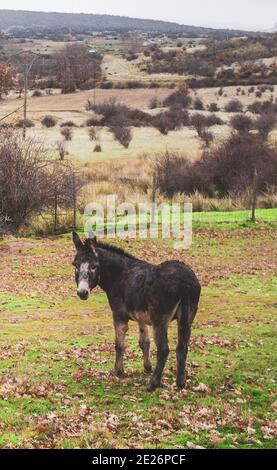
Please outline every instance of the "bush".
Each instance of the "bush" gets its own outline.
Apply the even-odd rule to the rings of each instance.
[[[93,117],[86,119],[85,125],[88,127],[92,127],[101,125],[100,120]]]
[[[30,216],[37,213],[46,208],[50,201],[52,196],[54,180],[51,170],[51,160],[40,145],[30,139],[24,141],[17,135],[10,130],[0,130],[0,191],[1,213],[5,218],[10,229],[16,231],[23,225]]]
[[[247,107],[248,111],[253,113],[256,114],[268,113],[271,114],[277,113],[277,101],[274,102],[271,100],[267,101],[256,101]]]
[[[224,125],[224,121],[221,118],[214,114],[209,114],[211,115],[206,116],[206,123],[207,127],[209,127],[217,125]]]
[[[200,98],[196,98],[194,101],[193,106],[195,110],[202,110],[204,109],[204,105],[202,100]]]
[[[156,89],[161,87],[161,85],[159,83],[155,82],[150,82],[149,87],[151,89]]]
[[[92,141],[96,141],[97,139],[97,133],[95,128],[94,127],[90,127],[88,130],[89,139]]]
[[[57,123],[57,119],[52,116],[48,115],[46,115],[42,120],[41,122],[44,127],[48,128],[55,127]]]
[[[243,107],[240,101],[238,100],[230,100],[225,106],[225,111],[228,112],[242,112],[243,108]]]
[[[240,193],[244,191],[252,185],[254,170],[257,169],[258,179],[258,191],[261,192],[266,190],[267,185],[271,185],[276,181],[277,167],[277,154],[276,150],[258,136],[247,134],[234,134],[227,140],[214,150],[203,153],[201,159],[196,162],[194,166],[194,176],[198,181],[197,186],[193,189],[197,189],[211,195],[216,191],[219,196],[223,196],[232,193]]]
[[[15,127],[18,128],[22,128],[24,127],[24,123],[25,123],[25,127],[28,128],[34,127],[36,125],[29,119],[22,119],[18,120],[15,124]]]
[[[206,116],[197,112],[190,117],[190,125],[195,128],[200,138],[202,133],[206,127],[211,127],[215,125],[223,125],[224,123],[219,117],[213,114]]]
[[[111,100],[95,105],[89,101],[86,106],[86,110],[93,110],[97,114],[103,115],[100,119],[91,118],[87,121],[87,125],[96,126],[120,126],[129,127],[131,126],[136,127],[147,126],[151,124],[152,116],[138,109],[133,109],[119,103],[115,99],[111,99]]]
[[[267,139],[269,134],[274,128],[276,124],[277,119],[275,114],[261,114],[256,120],[255,122],[255,126],[259,133],[262,138],[266,140]]]
[[[69,78],[63,82],[61,89],[61,93],[64,94],[74,93],[75,92],[77,88],[76,83],[71,79]]]
[[[117,126],[112,126],[111,128],[110,126],[110,131],[113,133],[114,137],[124,148],[128,148],[130,143],[132,139],[132,134],[131,129],[127,127]]]
[[[72,140],[72,137],[73,133],[72,128],[68,127],[63,127],[60,132],[61,132],[61,135],[66,139],[64,140],[68,141]]]
[[[177,108],[170,108],[169,110],[162,112],[157,115],[153,117],[152,122],[153,127],[157,128],[162,135],[167,135],[169,131],[173,131],[189,124],[189,115],[187,111],[183,109]]]
[[[33,97],[41,97],[42,95],[41,91],[39,90],[35,90],[32,94]]]
[[[158,178],[158,186],[162,192],[171,197],[178,192],[189,194],[199,191],[206,195],[211,196],[223,197],[232,194],[241,194],[252,186],[254,170],[257,169],[258,179],[257,188],[259,193],[266,191],[268,186],[276,184],[277,164],[277,151],[266,142],[258,136],[249,134],[234,134],[215,149],[203,151],[201,158],[194,163],[189,162],[189,160],[181,156],[167,153],[158,160],[156,167]]]
[[[143,86],[144,86],[142,82],[136,81],[129,81],[126,83],[126,87],[130,89],[134,89],[143,88]]]
[[[250,117],[243,114],[240,114],[233,116],[230,121],[231,127],[240,133],[242,133],[249,132],[253,127],[253,122],[251,118]]]
[[[165,106],[175,107],[188,108],[191,104],[192,100],[190,96],[186,93],[184,93],[181,91],[176,91],[168,96],[164,101],[163,104]]]
[[[220,110],[216,102],[211,103],[208,107],[208,110],[211,112],[216,112]]]
[[[60,127],[77,127],[75,123],[71,120],[67,121],[66,121],[60,124]]]
[[[100,144],[99,143],[95,145],[93,152],[102,152],[102,149]]]
[[[113,82],[111,82],[105,81],[101,83],[100,86],[101,89],[113,89]]]
[[[203,130],[201,134],[201,138],[203,141],[205,146],[208,147],[210,146],[214,139],[212,132],[205,130]]]
[[[183,192],[184,188],[190,188],[190,173],[192,164],[191,164],[190,160],[183,156],[173,153],[169,153],[168,151],[159,157],[156,162],[155,167],[155,171],[157,175],[157,185],[163,194],[164,192],[168,197],[172,197],[175,193],[179,192]]]
[[[206,116],[198,113],[197,114],[193,114],[190,119],[190,125],[195,128],[195,129],[197,132],[199,137],[201,137],[202,134],[207,126],[206,121]]]

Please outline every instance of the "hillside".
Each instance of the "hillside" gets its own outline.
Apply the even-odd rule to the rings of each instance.
[[[135,30],[157,32],[170,32],[181,33],[188,36],[214,35],[222,33],[227,33],[234,36],[245,34],[245,32],[234,30],[217,30],[203,27],[182,25],[175,23],[153,20],[141,19],[118,16],[107,15],[59,13],[26,11],[4,10],[0,10],[0,28],[4,31],[10,28],[36,29],[45,29],[52,30],[64,28],[69,28],[71,32],[101,31],[112,30]]]

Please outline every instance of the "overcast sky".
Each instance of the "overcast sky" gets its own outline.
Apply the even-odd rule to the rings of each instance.
[[[273,25],[277,23],[277,0],[79,0],[75,3],[68,0],[48,0],[42,3],[35,0],[1,0],[0,9],[7,9],[70,12],[77,12],[107,14],[144,18],[159,19],[178,22],[183,24],[216,27],[250,29],[271,30]]]

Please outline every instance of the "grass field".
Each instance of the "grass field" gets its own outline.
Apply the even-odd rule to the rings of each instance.
[[[57,142],[63,140],[60,131],[60,124],[71,119],[78,126],[74,128],[72,141],[67,143],[67,150],[70,157],[85,163],[93,163],[122,158],[130,158],[146,153],[152,155],[163,152],[167,149],[171,151],[184,152],[189,158],[194,159],[198,157],[202,149],[202,144],[195,130],[187,127],[170,133],[166,136],[161,135],[159,131],[150,127],[132,129],[133,139],[128,149],[124,149],[113,137],[107,128],[101,128],[100,137],[102,153],[93,153],[94,144],[88,138],[87,127],[83,127],[86,121],[92,114],[84,109],[88,99],[94,100],[98,103],[114,99],[123,104],[149,112],[157,112],[149,109],[151,100],[155,97],[158,101],[162,101],[173,91],[165,87],[155,89],[119,89],[105,90],[97,89],[95,96],[93,90],[76,92],[71,94],[54,94],[50,96],[34,97],[30,96],[28,102],[28,117],[36,126],[27,130],[27,135],[41,140],[49,149],[57,149]],[[216,144],[229,135],[231,129],[228,125],[231,114],[224,112],[225,103],[237,97],[245,107],[255,100],[255,94],[241,96],[237,96],[237,87],[225,87],[223,96],[219,97],[217,88],[207,88],[190,92],[193,98],[200,97],[206,106],[213,102],[217,103],[221,110],[216,114],[227,124],[223,126],[215,126],[211,128]],[[105,72],[118,81],[149,78],[149,74],[144,77],[140,77],[136,63],[130,63],[119,56],[104,57]],[[0,102],[0,119],[22,105],[24,100],[11,97]],[[41,121],[46,114],[54,116],[57,120],[57,126],[50,129],[43,128]],[[23,116],[21,110],[3,122],[15,122]],[[277,130],[271,133],[270,140],[275,143],[277,136]],[[268,91],[263,94],[263,100],[268,100],[271,95]],[[169,75],[174,82],[179,82],[174,76]],[[277,89],[275,86],[274,97],[276,98]],[[160,78],[151,76],[152,81]],[[248,87],[241,87],[241,89],[247,91]],[[165,83],[169,77],[163,77]]]
[[[190,264],[197,273],[203,286],[200,308],[194,325],[188,361],[188,379],[187,390],[179,392],[174,387],[176,327],[173,323],[170,329],[170,357],[164,374],[164,388],[149,394],[145,389],[148,378],[143,372],[141,353],[137,344],[137,328],[134,322],[130,325],[125,363],[127,375],[122,381],[110,376],[114,357],[112,318],[105,294],[97,289],[86,304],[76,298],[72,266],[73,246],[68,236],[45,239],[8,239],[0,242],[0,265],[1,269],[0,300],[1,331],[0,342],[0,447],[46,447],[63,448],[72,447],[99,448],[103,447],[186,448],[202,447],[209,448],[273,448],[276,444],[276,423],[274,419],[276,404],[274,373],[273,365],[276,361],[276,337],[274,333],[274,316],[276,312],[276,232],[272,227],[259,227],[228,230],[205,229],[195,230],[192,248],[185,252],[174,252],[171,243],[165,240],[118,240],[119,244],[138,256],[152,262],[178,258]]]
[[[224,211],[191,212],[192,229],[205,228],[231,230],[242,227],[254,228],[257,226],[266,228],[267,226],[277,228],[277,208],[271,209],[256,209],[255,214],[256,221],[254,223],[250,220],[252,215],[250,210]],[[149,227],[152,219],[150,210],[140,214],[138,220],[138,213],[131,212],[125,215],[117,215],[116,220],[104,220],[100,219],[95,216],[91,217],[87,216],[80,217],[81,224],[78,229],[82,232],[86,221],[95,221],[95,227],[92,231],[96,231],[96,224],[98,224],[100,230],[105,230],[112,224],[116,223],[121,230],[136,229],[139,227],[139,223],[144,224]],[[170,214],[157,209],[154,219],[160,230],[163,223],[173,227],[175,223],[180,223],[181,229],[189,220],[187,214],[185,219],[182,204],[176,208],[176,213],[172,210]],[[182,212],[179,213],[179,207]]]

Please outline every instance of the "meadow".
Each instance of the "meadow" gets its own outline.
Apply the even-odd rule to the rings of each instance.
[[[202,291],[200,306],[193,328],[187,364],[188,375],[187,388],[179,392],[175,386],[175,362],[176,324],[170,326],[170,355],[165,371],[162,388],[150,393],[145,391],[149,378],[143,371],[142,355],[138,345],[137,325],[130,321],[125,359],[126,376],[120,380],[111,375],[114,358],[114,336],[111,313],[105,293],[97,287],[87,303],[77,299],[72,262],[74,251],[70,233],[53,236],[53,207],[30,217],[15,236],[0,237],[0,448],[175,448],[276,448],[277,429],[275,415],[277,410],[275,365],[276,359],[276,338],[275,334],[276,300],[276,231],[277,223],[276,192],[273,186],[257,197],[256,223],[250,221],[251,189],[219,198],[216,191],[209,197],[197,191],[187,195],[181,192],[174,194],[176,203],[193,202],[193,244],[187,251],[175,251],[172,240],[158,239],[118,239],[110,241],[138,257],[154,263],[178,259],[190,265],[201,281]],[[184,155],[191,161],[196,161],[204,150],[203,143],[193,127],[183,127],[163,135],[154,127],[132,127],[132,141],[127,149],[119,144],[107,127],[97,128],[102,152],[94,152],[95,141],[89,139],[86,120],[94,114],[85,108],[88,99],[100,104],[111,99],[153,115],[166,109],[159,106],[169,95],[183,85],[184,76],[170,73],[149,74],[140,67],[142,52],[136,60],[128,61],[119,53],[115,44],[94,40],[89,46],[104,51],[102,69],[106,80],[114,84],[137,80],[148,86],[157,80],[159,88],[117,89],[93,89],[61,94],[60,89],[53,89],[50,96],[42,89],[42,96],[32,96],[34,90],[28,90],[28,117],[35,125],[27,130],[27,136],[38,140],[58,159],[58,144],[62,141],[65,148],[65,156],[85,177],[86,182],[78,196],[78,231],[83,236],[83,209],[89,201],[105,203],[107,195],[116,194],[119,202],[139,203],[151,200],[156,157],[168,152]],[[221,110],[214,112],[225,124],[210,127],[215,140],[209,148],[213,149],[231,135],[230,119],[234,113],[225,112],[224,107],[231,99],[240,99],[244,110],[258,98],[247,86],[225,86],[222,94],[219,87],[188,90],[193,102],[199,97],[204,103],[205,110],[189,109],[189,114],[198,113],[206,115],[209,104],[216,103]],[[37,41],[26,41],[23,47],[42,53],[54,53],[64,47],[64,42]],[[0,119],[23,105],[23,100],[14,90],[0,102]],[[72,224],[72,207],[58,209],[58,229],[64,225],[66,233]],[[71,141],[62,140],[60,125],[67,121],[73,121]],[[261,102],[277,99],[276,84],[271,92],[268,88],[262,93]],[[47,114],[56,119],[56,126],[46,129],[40,122]],[[173,202],[172,198],[157,189],[156,203]],[[21,110],[2,122],[14,124],[22,117]],[[188,51],[192,53],[206,48],[196,40]],[[271,143],[276,143],[276,126],[267,139]],[[152,340],[152,362],[155,362],[155,348]],[[158,104],[154,110],[151,105],[154,98]],[[170,44],[162,50],[172,50]]]
[[[176,252],[168,240],[116,240],[118,244],[137,256],[153,262],[176,258],[185,261],[195,270],[203,286],[200,308],[194,324],[188,360],[188,381],[186,390],[178,392],[174,384],[176,329],[174,323],[170,328],[170,355],[164,377],[164,387],[152,393],[146,393],[147,376],[143,372],[141,352],[137,343],[137,326],[131,322],[125,361],[127,376],[121,380],[110,376],[114,357],[112,318],[105,294],[97,289],[87,303],[77,300],[71,262],[74,252],[72,243],[69,235],[45,239],[6,239],[0,242],[1,285],[0,290],[1,337],[0,344],[0,409],[1,447],[92,448],[273,448],[276,443],[276,424],[273,417],[276,406],[274,372],[273,365],[275,361],[274,316],[276,309],[276,229],[261,225],[257,227],[233,228],[229,230],[210,227],[195,230],[191,250]],[[152,360],[155,353],[152,343]]]

